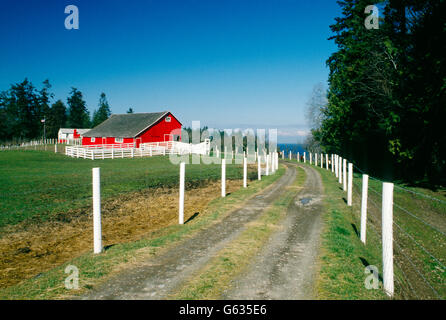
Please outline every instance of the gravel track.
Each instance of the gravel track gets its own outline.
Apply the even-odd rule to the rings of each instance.
[[[163,299],[180,286],[193,274],[207,264],[212,257],[228,243],[239,235],[244,229],[246,224],[260,216],[263,211],[285,192],[286,188],[294,182],[296,174],[296,165],[286,164],[287,168],[285,173],[280,179],[257,195],[245,202],[243,207],[232,212],[221,221],[199,232],[194,236],[184,241],[160,255],[149,259],[142,264],[118,274],[82,298],[83,299]]]

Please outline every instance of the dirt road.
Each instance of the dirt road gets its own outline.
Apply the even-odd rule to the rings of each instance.
[[[296,197],[287,210],[287,215],[277,233],[273,235],[267,245],[253,262],[247,271],[237,279],[233,281],[232,288],[223,295],[223,299],[314,299],[314,291],[313,293],[316,260],[318,253],[320,233],[322,222],[322,197],[323,191],[321,179],[317,171],[310,167],[303,166],[307,176],[303,189]]]
[[[193,237],[184,241],[177,246],[137,267],[123,272],[119,274],[83,298],[84,299],[162,299],[185,281],[188,277],[201,268],[221,249],[229,242],[238,236],[247,223],[255,219],[284,192],[285,188],[293,183],[296,175],[295,165],[287,165],[286,173],[275,183],[260,194],[247,201],[244,206],[225,217],[222,221],[203,230]]]

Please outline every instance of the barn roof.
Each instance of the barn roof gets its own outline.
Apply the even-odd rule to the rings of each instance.
[[[141,133],[141,132],[150,127],[163,117],[169,113],[169,111],[162,111],[164,112],[146,113],[118,114],[111,115],[108,119],[89,131],[82,136],[87,137],[109,137],[128,138],[135,137]]]
[[[74,130],[78,131],[77,132],[77,133],[82,134],[87,132],[91,129],[82,129],[66,128],[60,128],[59,131],[59,133],[66,134],[74,133]]]

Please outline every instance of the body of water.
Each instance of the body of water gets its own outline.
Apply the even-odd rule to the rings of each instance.
[[[289,155],[289,151],[291,151],[293,155],[297,154],[298,151],[302,157],[304,151],[306,151],[303,146],[302,144],[277,144],[278,147],[280,151],[285,151],[285,155],[287,156]]]

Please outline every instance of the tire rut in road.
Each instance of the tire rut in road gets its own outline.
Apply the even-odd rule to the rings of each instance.
[[[232,287],[223,294],[223,299],[314,299],[314,278],[319,246],[319,241],[322,224],[321,216],[323,211],[322,202],[323,189],[321,179],[317,171],[307,166],[300,166],[305,170],[307,177],[302,190],[298,194],[287,209],[287,215],[277,232],[271,237],[268,243],[250,266],[246,272],[232,282]]]
[[[232,212],[221,221],[201,231],[196,235],[182,242],[158,257],[151,258],[142,265],[120,273],[83,298],[84,299],[162,299],[179,286],[192,274],[201,268],[220,250],[229,242],[239,235],[246,224],[257,217],[284,192],[285,188],[293,183],[296,173],[295,166],[288,166],[284,175],[279,180],[259,194],[246,201],[243,207]]]

